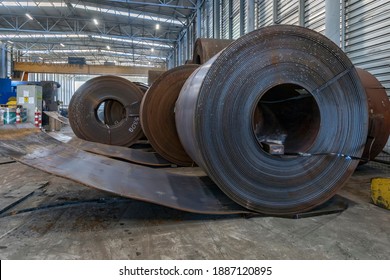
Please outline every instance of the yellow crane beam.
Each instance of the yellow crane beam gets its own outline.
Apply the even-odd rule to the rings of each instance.
[[[139,75],[148,76],[148,70],[166,70],[165,68],[147,67],[123,66],[96,65],[86,65],[64,64],[33,63],[29,62],[14,62],[13,66],[13,70],[16,71],[31,73],[47,73],[70,74],[99,75],[119,75],[123,76],[132,75]]]

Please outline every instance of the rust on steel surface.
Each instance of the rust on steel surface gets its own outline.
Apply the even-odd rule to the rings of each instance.
[[[209,214],[228,214],[249,213],[250,211],[237,204],[230,199],[207,177],[189,176],[173,174],[160,169],[158,170],[121,161],[85,152],[60,142],[36,129],[20,129],[5,127],[0,127],[0,153],[32,167],[61,177],[67,178],[84,185],[126,197],[157,204],[189,212]]]
[[[130,162],[147,166],[156,167],[165,167],[173,165],[155,152],[146,152],[146,151],[133,148],[103,144],[84,140],[77,137],[73,134],[69,132],[63,133],[56,131],[57,132],[45,132],[50,136],[64,143],[68,144],[84,151]]]
[[[130,146],[143,136],[139,118],[139,107],[143,94],[141,90],[133,83],[123,78],[114,76],[100,76],[87,81],[73,95],[69,105],[69,121],[73,131],[80,138],[90,141],[121,146]]]
[[[362,69],[357,68],[357,71],[366,93],[368,102],[369,116],[368,139],[363,154],[362,158],[367,160],[374,159],[384,148],[389,138],[390,130],[390,102],[385,89],[375,77],[367,71]]]
[[[193,54],[193,63],[198,64],[203,64],[234,41],[235,40],[224,39],[202,38],[198,38],[195,42]]]
[[[359,162],[351,158],[361,158],[368,131],[368,108],[366,96],[358,75],[351,62],[338,46],[324,36],[314,31],[296,26],[276,25],[259,29],[239,38],[195,71],[185,83],[176,104],[175,113],[178,135],[187,153],[230,198],[246,208],[263,213],[280,215],[305,212],[330,199],[347,181]],[[283,143],[286,151],[298,154],[295,156],[281,156],[268,154],[261,145],[262,141]],[[341,158],[340,154],[346,154],[351,156]]]
[[[194,164],[192,159],[188,156],[183,147],[177,134],[175,120],[174,109],[177,98],[183,85],[187,79],[199,65],[189,64],[171,69],[161,75],[151,86],[142,99],[140,110],[141,123],[143,131],[150,143],[157,153],[169,161],[181,166],[190,166]]]

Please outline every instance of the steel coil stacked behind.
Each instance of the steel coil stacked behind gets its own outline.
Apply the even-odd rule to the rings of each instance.
[[[219,52],[225,48],[235,40],[222,39],[202,38],[198,38],[195,43],[194,47],[193,56],[192,62],[195,64],[203,64],[206,62]]]
[[[193,73],[183,87],[176,104],[176,125],[181,142],[189,155],[231,199],[251,210],[272,214],[290,214],[308,210],[326,201],[335,194],[355,170],[358,162],[345,155],[361,157],[367,136],[368,120],[367,99],[358,75],[350,60],[335,44],[321,34],[301,27],[277,25],[256,30],[241,37]],[[300,155],[321,154],[317,156],[273,156],[264,149],[264,142],[282,142],[286,152]]]
[[[143,93],[136,85],[126,79],[114,76],[101,76],[92,79],[83,84],[75,93],[72,98],[69,105],[69,121],[73,131],[79,138],[95,142],[120,146],[130,146],[143,136],[139,118],[139,108]]]
[[[385,89],[377,79],[371,74],[365,70],[357,68],[358,74],[365,90],[368,102],[369,118],[368,139],[362,157],[367,160],[373,159],[378,156],[385,146],[389,138],[390,132],[390,102]]]
[[[154,149],[163,157],[171,162],[181,166],[188,166],[193,164],[193,160],[187,155],[181,144],[176,131],[174,109],[176,101],[182,87],[187,79],[199,65],[187,64],[172,69],[162,74],[151,86],[144,96],[141,105],[140,112],[142,128],[147,138]]]

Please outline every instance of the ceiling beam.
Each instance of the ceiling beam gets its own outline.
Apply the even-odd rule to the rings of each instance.
[[[165,68],[148,67],[124,66],[115,66],[93,65],[83,65],[61,64],[30,63],[24,62],[14,62],[14,66],[13,70],[18,71],[32,73],[47,73],[70,74],[99,75],[105,75],[109,74],[114,75],[143,75],[147,76],[149,70],[165,70]]]
[[[167,8],[180,9],[195,10],[198,9],[194,6],[190,6],[176,5],[161,3],[156,3],[144,2],[128,0],[108,0],[108,2],[116,2],[130,4],[135,4],[147,6],[165,7]]]

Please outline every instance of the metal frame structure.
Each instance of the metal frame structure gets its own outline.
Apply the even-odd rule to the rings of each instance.
[[[188,24],[189,18],[196,14],[198,3],[194,0],[154,0],[150,1],[112,0],[105,1],[101,0],[58,0],[36,1],[26,0],[24,1],[0,1],[0,40],[18,52],[14,59],[21,61],[35,61],[53,63],[64,63],[69,56],[85,57],[89,64],[103,64],[107,62],[114,62],[118,65],[155,66],[165,66],[168,54],[175,46],[180,33]]]

